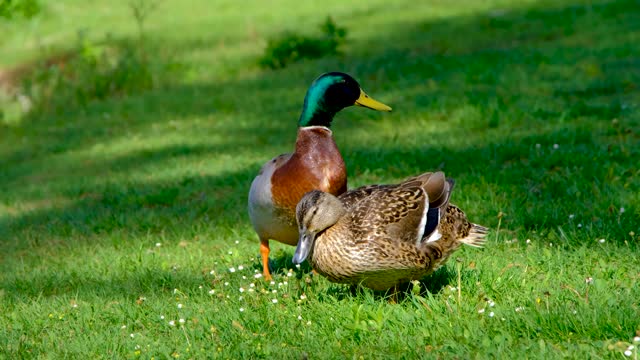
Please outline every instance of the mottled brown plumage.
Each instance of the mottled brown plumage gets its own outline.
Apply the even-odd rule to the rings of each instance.
[[[313,268],[332,282],[358,284],[377,290],[384,290],[405,282],[422,278],[443,265],[452,253],[463,244],[479,247],[483,245],[487,229],[468,221],[463,211],[448,202],[453,185],[452,180],[446,180],[442,172],[422,174],[396,185],[374,185],[355,189],[337,197],[320,191],[314,191],[305,195],[297,206],[297,218],[300,236],[293,262],[302,262],[307,256]]]

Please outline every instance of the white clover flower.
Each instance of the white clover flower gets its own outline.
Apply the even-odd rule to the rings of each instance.
[[[574,214],[570,214],[569,217],[569,219],[572,219],[576,216]]]
[[[225,282],[224,285],[224,286],[228,286],[229,284],[229,282]]]
[[[577,225],[578,228],[582,228],[582,224],[580,223],[578,224]]]
[[[245,298],[243,296],[239,296],[238,300],[241,301]]]
[[[240,271],[244,269],[244,266],[243,265],[239,265],[238,268],[239,272]]]
[[[300,269],[300,264],[296,264],[295,267],[298,269]]]
[[[485,309],[483,308],[481,309],[479,309],[478,312],[479,314],[483,314],[485,311]]]
[[[270,284],[271,285],[275,285],[276,284],[275,281],[271,281]]]
[[[255,283],[251,283],[249,286],[250,288],[254,288],[255,287]]]
[[[303,300],[304,300],[308,297],[304,294],[302,294],[301,296],[300,294],[300,299]]]
[[[258,273],[257,272],[254,276],[254,278],[257,278],[255,279],[260,278],[262,277],[262,274]]]
[[[493,317],[495,315],[494,312],[490,312],[489,315],[489,317]]]
[[[293,273],[292,272],[288,272],[287,275],[287,277],[292,277],[293,275]]]
[[[559,144],[553,144],[553,149],[558,149],[559,148]]]
[[[300,315],[298,315],[297,319],[300,320],[302,320],[302,316]]]
[[[240,309],[239,307],[239,311],[241,312],[244,312],[245,309],[241,307]]]
[[[279,284],[278,282],[278,287],[282,287],[283,285],[283,284],[281,281]]]
[[[128,325],[123,325],[122,324],[121,329],[125,329],[127,326]]]
[[[209,293],[211,295],[212,295],[216,292],[214,291],[216,290],[213,289],[209,290],[208,294]]]
[[[160,242],[156,242],[158,243],[155,243],[156,248],[157,247],[161,247],[162,244]]]
[[[273,300],[272,298],[272,303],[276,304],[277,302],[278,304],[278,301],[275,297]]]
[[[211,270],[209,273],[210,275],[214,275],[215,274],[215,270]]]
[[[586,284],[592,284],[593,282],[594,281],[592,277],[587,277],[585,280]]]
[[[516,306],[515,311],[518,312],[524,311],[524,307],[520,306],[521,307],[517,307]]]
[[[165,318],[164,314],[163,316],[162,314],[160,317],[161,320],[164,320]]]
[[[176,321],[172,320],[167,323],[171,326],[175,326],[175,322]]]
[[[228,254],[231,255],[232,255],[232,251],[229,251]]]
[[[180,318],[179,321],[180,324],[184,324],[185,323],[185,319],[184,318]]]
[[[307,321],[306,325],[311,325],[311,321]]]
[[[530,238],[529,240],[528,238],[526,241],[527,244],[530,244],[531,242]]]
[[[623,207],[622,206],[619,210],[619,211],[621,214],[625,212],[625,208]]]
[[[634,342],[639,343],[640,343],[640,336],[635,336],[633,339]]]
[[[231,267],[230,269],[229,267],[229,272],[233,273],[237,270],[233,267]]]
[[[254,292],[254,289],[253,288],[249,288],[248,291],[249,292]]]
[[[179,309],[183,308],[183,304],[179,303],[178,302],[177,306]]]
[[[243,275],[242,278],[244,280],[248,279],[247,278],[247,277]]]
[[[277,293],[277,291],[278,290],[274,289],[273,288],[272,293],[276,294],[274,293]]]
[[[541,148],[541,144],[538,143],[534,146],[538,149]]]
[[[628,357],[630,357],[632,355],[632,351],[630,350],[626,350],[625,352],[624,350],[624,355]]]
[[[287,286],[285,285],[288,285],[288,283],[289,282],[285,281],[284,280],[283,285]]]
[[[245,291],[246,290],[242,287],[240,287],[239,289],[239,293],[240,291],[241,293]]]
[[[78,306],[78,304],[77,303],[73,303],[72,306],[73,308],[77,308]]]
[[[235,244],[239,244],[239,240],[237,240],[236,239]]]
[[[135,335],[132,333],[130,335],[131,338],[134,338]]]
[[[488,303],[489,307],[494,307],[495,305],[495,301],[494,303],[491,299]]]
[[[604,244],[606,240],[603,238],[601,239],[599,239],[598,242],[602,244],[603,242]]]

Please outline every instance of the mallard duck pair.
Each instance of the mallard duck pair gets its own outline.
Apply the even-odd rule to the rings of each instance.
[[[381,111],[391,111],[389,107],[368,97],[353,78],[343,73],[327,73],[315,80],[307,92],[300,120],[295,152],[278,156],[264,165],[252,184],[249,194],[249,216],[259,237],[264,278],[271,279],[268,266],[269,244],[270,239],[297,246],[293,261],[298,264],[308,258],[314,269],[334,282],[360,284],[378,290],[386,289],[403,282],[423,277],[445,263],[449,255],[463,244],[481,247],[487,229],[469,222],[462,211],[448,202],[454,182],[445,179],[443,172],[422,174],[396,185],[375,185],[362,187],[346,192],[347,184],[345,164],[332,137],[330,126],[335,114],[346,106],[357,105]]]

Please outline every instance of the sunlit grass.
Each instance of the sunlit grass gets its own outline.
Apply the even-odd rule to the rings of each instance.
[[[60,113],[30,115],[0,125],[0,357],[233,358],[635,358],[640,341],[640,260],[638,248],[640,208],[640,108],[639,13],[635,1],[559,2],[470,1],[458,2],[365,2],[355,5],[329,0],[321,5],[281,0],[273,3],[191,2],[164,1],[146,25],[150,48],[184,66],[183,76],[165,86],[123,98],[114,97]],[[369,94],[395,108],[390,115],[350,107],[338,115],[332,129],[348,166],[350,187],[397,180],[439,167],[457,181],[452,201],[464,209],[472,221],[492,228],[486,250],[463,249],[436,275],[410,287],[396,305],[381,294],[334,285],[290,264],[292,248],[273,242],[272,262],[277,273],[273,285],[258,277],[258,242],[246,215],[247,188],[263,162],[293,148],[296,123],[306,88],[319,73],[337,69],[353,74]],[[125,4],[67,1],[48,4],[44,14],[31,22],[1,24],[0,63],[7,66],[38,57],[40,44],[65,49],[83,27],[94,41],[108,32],[125,39],[137,36]],[[328,14],[350,30],[344,56],[297,63],[280,71],[260,71],[257,61],[269,35],[315,25]]]

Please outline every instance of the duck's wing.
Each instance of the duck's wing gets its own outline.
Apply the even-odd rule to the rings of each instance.
[[[355,204],[371,196],[375,192],[380,191],[383,189],[398,186],[396,185],[368,185],[351,190],[344,193],[339,196],[339,198],[343,204],[346,209],[350,208]]]
[[[453,179],[445,177],[444,173],[440,171],[436,172],[428,172],[406,180],[402,184],[412,185],[417,183],[421,187],[427,192],[429,199],[429,208],[444,208],[448,205],[451,194],[455,183]]]
[[[424,189],[411,183],[404,183],[397,185],[389,185],[373,187],[369,187],[360,191],[357,200],[351,204],[348,210],[351,229],[356,237],[362,241],[370,241],[383,238],[392,241],[419,243],[422,238],[427,220],[427,195]]]

